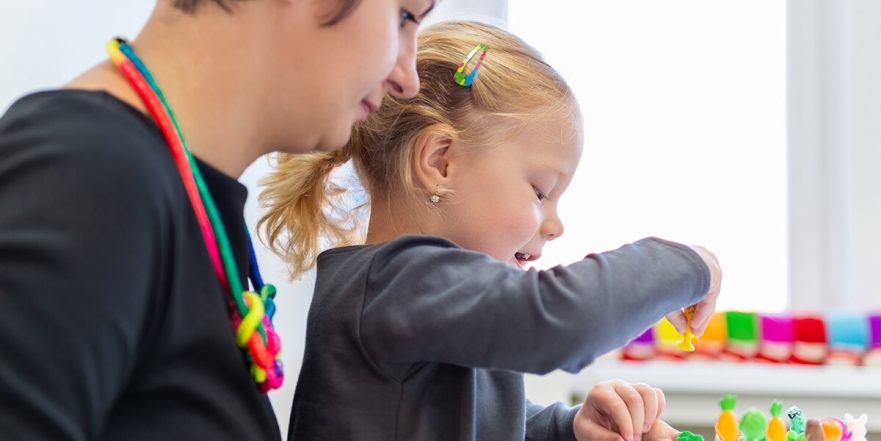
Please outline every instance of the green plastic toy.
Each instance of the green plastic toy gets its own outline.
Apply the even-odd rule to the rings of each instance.
[[[704,441],[703,436],[693,433],[689,431],[683,431],[677,436],[676,441]]]
[[[759,441],[765,437],[766,432],[768,425],[768,420],[764,413],[754,408],[750,408],[744,413],[739,426],[745,441]]]
[[[797,406],[791,406],[787,411],[787,415],[791,421],[791,425],[790,430],[795,432],[797,434],[805,434],[805,420],[803,411]]]

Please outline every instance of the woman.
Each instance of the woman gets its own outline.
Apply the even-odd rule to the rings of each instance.
[[[235,180],[256,157],[273,150],[294,153],[335,150],[346,144],[352,124],[377,108],[385,93],[406,99],[419,88],[414,68],[415,38],[419,21],[433,8],[433,0],[333,0],[299,1],[160,0],[140,35],[131,43],[113,42],[114,62],[101,62],[59,90],[26,96],[13,105],[0,121],[0,349],[0,431],[5,439],[91,440],[96,439],[281,439],[275,417],[261,388],[276,371],[264,368],[262,383],[248,342],[238,342],[232,328],[255,304],[230,288],[232,282],[245,286],[249,242],[242,216],[247,190]],[[198,166],[195,172],[176,166],[169,132],[162,130],[161,117],[138,92],[131,71],[119,66],[143,61],[142,79],[153,76],[157,87],[151,97],[164,97]],[[268,347],[269,320],[250,333]],[[188,192],[187,179],[196,180],[208,191],[199,198]],[[226,236],[231,259],[216,257],[220,236]],[[197,207],[223,221],[206,227]],[[271,296],[260,303],[271,308]]]

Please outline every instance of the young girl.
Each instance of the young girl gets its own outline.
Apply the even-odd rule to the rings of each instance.
[[[627,440],[637,440],[650,429],[660,407],[653,392],[621,391],[618,403],[630,407],[634,419],[609,417],[612,400],[578,408],[532,406],[525,400],[522,372],[543,374],[559,368],[576,373],[602,353],[622,345],[669,312],[701,302],[693,326],[699,335],[717,296],[720,273],[713,256],[703,250],[656,239],[646,239],[610,252],[590,255],[578,263],[545,271],[523,270],[528,263],[539,258],[545,243],[561,236],[564,228],[555,210],[572,177],[581,154],[582,132],[577,104],[569,87],[528,45],[500,29],[473,22],[452,22],[427,28],[419,37],[417,68],[423,86],[414,100],[387,98],[379,111],[356,129],[348,146],[342,151],[305,157],[281,156],[262,198],[271,208],[262,222],[270,240],[286,255],[295,276],[309,268],[323,233],[344,242],[350,239],[351,223],[326,209],[325,201],[337,191],[325,189],[328,172],[351,158],[370,195],[371,216],[365,245],[332,249],[319,255],[315,292],[308,319],[305,356],[293,406],[289,438],[297,440],[425,440],[622,439],[601,429],[613,429]],[[453,79],[460,62],[478,44],[490,47],[469,88]],[[462,73],[468,75],[475,67],[469,64]]]

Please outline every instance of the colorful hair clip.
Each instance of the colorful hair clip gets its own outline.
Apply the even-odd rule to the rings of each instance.
[[[482,63],[486,56],[489,46],[485,44],[478,44],[465,58],[459,66],[454,76],[456,83],[465,87],[470,87]],[[466,66],[477,53],[479,51],[483,51],[473,70],[466,76],[464,72]]]

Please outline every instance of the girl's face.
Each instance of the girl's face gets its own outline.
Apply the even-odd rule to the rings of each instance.
[[[268,61],[274,64],[267,100],[277,103],[276,114],[268,117],[281,116],[277,129],[282,135],[274,141],[282,144],[271,147],[295,153],[305,150],[331,151],[342,147],[348,141],[353,123],[366,119],[368,113],[377,109],[386,92],[405,99],[416,95],[419,89],[419,82],[415,69],[416,37],[419,23],[433,7],[435,0],[361,0],[348,15],[334,25],[326,26],[323,22],[337,4],[337,0],[311,0],[289,3],[286,17],[279,18],[277,47],[273,50],[280,58]],[[297,57],[283,55],[296,53]]]
[[[497,259],[523,267],[530,261],[538,259],[546,242],[563,235],[563,225],[557,213],[558,201],[570,183],[581,156],[582,146],[580,123],[575,126],[564,118],[562,123],[533,123],[512,135],[511,139],[493,148],[475,153],[459,152],[451,147],[451,154],[459,156],[458,161],[451,157],[449,173],[453,195],[440,202],[443,218],[440,235],[449,238],[464,248],[484,252]]]

